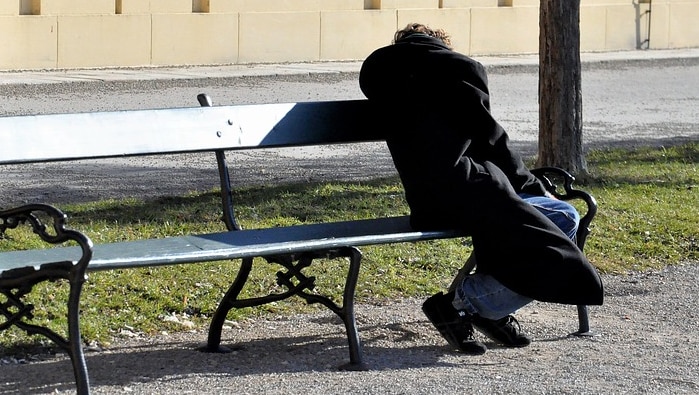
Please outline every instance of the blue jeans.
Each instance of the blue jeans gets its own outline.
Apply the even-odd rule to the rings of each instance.
[[[454,307],[459,310],[464,310],[471,314],[475,314],[488,319],[496,320],[513,313],[520,308],[530,303],[533,299],[518,294],[507,288],[490,275],[477,273],[466,275],[461,283],[456,286],[455,293]],[[548,218],[569,237],[573,239],[577,231],[580,219],[580,215],[573,206],[563,201],[541,196],[535,196],[523,194],[519,196]]]

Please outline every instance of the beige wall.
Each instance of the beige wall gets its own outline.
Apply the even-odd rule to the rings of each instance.
[[[389,44],[395,30],[410,22],[418,21],[447,30],[451,34],[455,50],[474,55],[533,53],[538,51],[538,0],[0,0],[0,35],[4,37],[0,52],[0,70],[17,69],[74,68],[325,61],[338,60],[361,60],[378,47]],[[654,0],[649,14],[650,0],[581,0],[581,50],[586,51],[605,51],[699,47],[699,0]]]

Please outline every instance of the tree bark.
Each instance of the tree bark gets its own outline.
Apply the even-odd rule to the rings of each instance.
[[[587,167],[582,148],[582,102],[580,48],[580,0],[540,0],[539,74],[539,144],[537,166],[555,166],[563,168],[579,177],[587,178]]]

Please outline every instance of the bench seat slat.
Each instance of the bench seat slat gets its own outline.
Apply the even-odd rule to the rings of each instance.
[[[354,221],[348,221],[217,233],[146,240],[141,240],[95,245],[93,258],[88,267],[89,271],[164,265],[265,256],[352,246],[356,247],[369,245],[427,240],[448,237],[467,236],[460,231],[414,231],[409,224],[409,217],[404,216]],[[44,250],[16,251],[1,254],[0,271],[18,267],[36,266],[47,263],[70,260],[75,262],[81,253],[77,247],[64,247]]]

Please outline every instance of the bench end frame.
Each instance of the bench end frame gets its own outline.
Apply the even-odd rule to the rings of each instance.
[[[81,335],[79,321],[79,304],[83,285],[86,280],[86,270],[93,254],[93,243],[87,236],[78,231],[66,228],[66,215],[55,207],[45,204],[33,204],[0,211],[0,237],[9,237],[6,231],[27,223],[43,241],[52,244],[61,244],[73,241],[78,244],[82,252],[81,257],[76,261],[51,262],[35,267],[24,267],[0,271],[0,294],[4,295],[5,301],[0,304],[0,315],[5,316],[5,322],[0,324],[0,331],[14,326],[31,335],[44,335],[69,354],[72,363],[78,394],[90,394],[88,373],[81,341]],[[39,326],[32,323],[34,306],[24,303],[23,299],[38,282],[68,280],[70,289],[67,305],[68,326],[67,338],[46,327]],[[50,220],[51,224],[47,225],[44,220]]]

